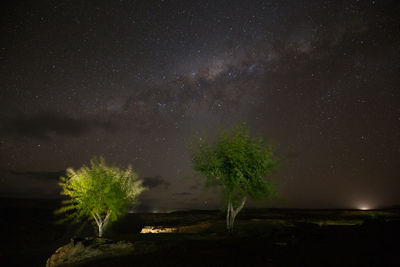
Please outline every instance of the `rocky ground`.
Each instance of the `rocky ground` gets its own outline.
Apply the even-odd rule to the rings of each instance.
[[[139,255],[152,252],[156,249],[153,243],[144,241],[140,241],[133,243],[125,241],[118,241],[102,238],[89,237],[79,240],[71,239],[71,242],[57,249],[54,254],[49,257],[46,262],[46,267],[67,266],[81,265],[90,262],[103,260],[109,258],[122,257],[128,255]]]
[[[168,214],[130,214],[107,231],[104,239],[93,238],[94,230],[90,224],[80,227],[55,224],[52,212],[58,204],[50,201],[29,201],[28,203],[7,201],[0,203],[1,213],[0,226],[2,230],[0,248],[0,266],[45,266],[76,266],[240,266],[341,266],[345,265],[370,266],[399,266],[398,245],[400,238],[400,214],[399,210],[373,211],[356,211],[330,210],[326,211],[304,210],[248,210],[238,215],[238,220],[235,225],[235,233],[232,237],[225,234],[224,214],[217,211],[180,212]]]

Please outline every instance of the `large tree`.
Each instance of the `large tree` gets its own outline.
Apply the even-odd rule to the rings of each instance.
[[[277,161],[271,148],[265,145],[261,138],[251,138],[248,130],[244,124],[234,127],[232,131],[224,131],[218,134],[213,142],[206,137],[196,138],[191,145],[190,150],[191,158],[194,169],[204,175],[206,179],[206,185],[216,186],[220,186],[227,206],[226,225],[228,231],[232,233],[234,221],[236,216],[244,206],[248,196],[258,199],[258,198],[275,195],[275,191],[272,183],[264,180],[277,165]]]
[[[138,203],[138,197],[145,189],[142,184],[142,180],[138,179],[137,174],[133,172],[130,166],[126,169],[122,170],[114,166],[107,166],[103,158],[97,159],[95,158],[90,161],[90,167],[84,165],[76,171],[71,168],[66,169],[66,177],[61,177],[59,184],[62,189],[61,194],[70,197],[62,202],[63,206],[55,213],[63,213],[66,215],[64,220],[70,220],[78,222],[86,218],[93,220],[98,225],[98,236],[102,237],[104,231],[109,222],[116,220],[127,212],[130,207],[135,207]]]

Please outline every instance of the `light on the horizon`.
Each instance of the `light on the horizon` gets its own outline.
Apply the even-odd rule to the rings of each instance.
[[[360,209],[358,210],[362,210],[365,211],[371,209],[367,206],[362,206],[358,208]]]

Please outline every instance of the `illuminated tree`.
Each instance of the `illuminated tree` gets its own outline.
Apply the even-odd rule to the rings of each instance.
[[[261,138],[251,138],[247,129],[244,124],[235,127],[231,132],[223,132],[219,134],[214,142],[210,142],[207,138],[200,138],[191,144],[190,150],[191,158],[194,169],[205,176],[207,186],[220,186],[227,206],[226,225],[228,232],[232,232],[235,218],[244,206],[248,196],[258,198],[275,195],[275,191],[272,183],[264,180],[272,171],[277,165],[277,161],[274,156],[273,151],[270,147],[266,146]]]
[[[125,171],[113,166],[107,166],[103,158],[97,159],[95,158],[90,161],[90,168],[84,165],[76,171],[71,168],[66,169],[66,177],[61,177],[59,185],[62,189],[61,194],[70,198],[62,202],[63,206],[55,212],[58,214],[64,213],[65,217],[64,221],[70,220],[74,222],[78,222],[85,218],[93,219],[98,227],[98,236],[102,237],[104,231],[110,221],[114,221],[127,213],[129,207],[135,207],[138,203],[137,197],[147,188],[143,187],[142,182],[129,166]]]

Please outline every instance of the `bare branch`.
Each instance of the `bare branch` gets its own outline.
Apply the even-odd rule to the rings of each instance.
[[[96,213],[92,213],[92,215],[95,220],[98,226],[99,224],[100,226],[100,222],[97,218],[95,214]]]

